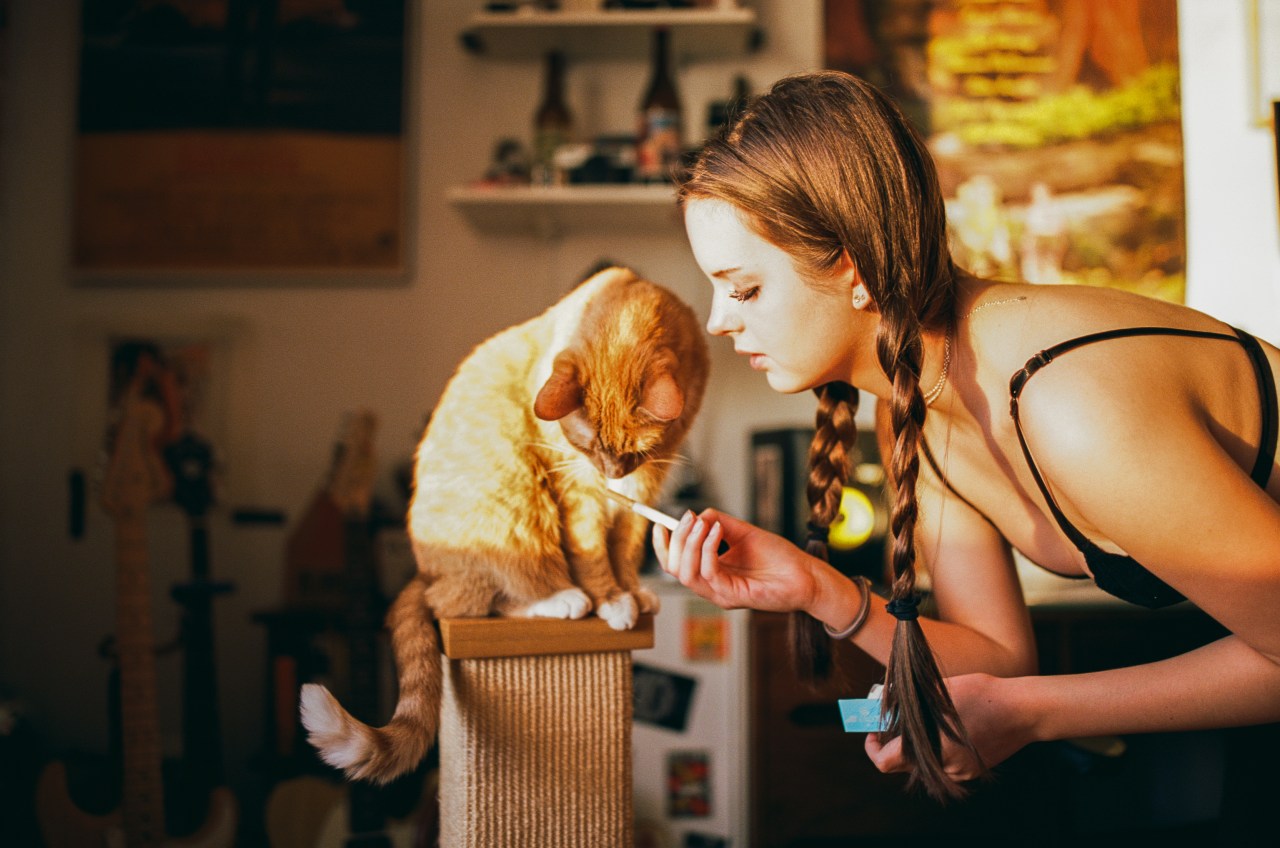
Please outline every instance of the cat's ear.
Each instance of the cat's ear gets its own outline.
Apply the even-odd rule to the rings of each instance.
[[[559,420],[582,406],[582,390],[575,367],[569,359],[562,356],[556,359],[551,376],[539,391],[534,402],[534,413],[540,420],[551,421]]]
[[[683,393],[670,373],[663,371],[656,374],[646,385],[641,401],[640,408],[659,420],[664,421],[674,420],[680,416],[684,405]]]

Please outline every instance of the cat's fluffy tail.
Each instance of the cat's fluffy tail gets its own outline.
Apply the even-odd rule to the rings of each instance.
[[[309,741],[316,747],[324,761],[343,770],[349,778],[385,783],[414,768],[426,754],[438,731],[442,683],[440,652],[432,615],[424,596],[424,583],[415,578],[401,592],[389,611],[387,621],[399,677],[400,692],[397,707],[389,723],[380,729],[371,727],[352,717],[323,685],[307,684],[301,688],[301,719],[308,732]]]

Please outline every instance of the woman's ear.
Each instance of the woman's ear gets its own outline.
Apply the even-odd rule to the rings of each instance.
[[[837,268],[837,274],[843,285],[847,285],[851,293],[851,302],[855,309],[862,310],[874,304],[864,280],[847,252],[842,250],[840,262]]]

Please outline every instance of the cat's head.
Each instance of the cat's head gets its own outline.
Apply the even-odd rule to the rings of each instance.
[[[664,452],[669,430],[685,409],[685,394],[677,382],[674,354],[664,350],[635,363],[635,367],[601,373],[584,365],[576,354],[566,350],[556,357],[551,375],[538,392],[534,404],[534,414],[542,420],[559,422],[565,438],[607,478],[618,479],[631,473],[649,459]]]

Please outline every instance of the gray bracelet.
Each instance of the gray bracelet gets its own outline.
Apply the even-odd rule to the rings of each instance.
[[[824,622],[823,627],[829,637],[836,640],[844,640],[850,637],[862,627],[868,616],[872,591],[870,581],[864,576],[858,575],[853,578],[854,583],[859,587],[861,594],[861,602],[857,613],[852,623],[839,632],[834,631]]]

